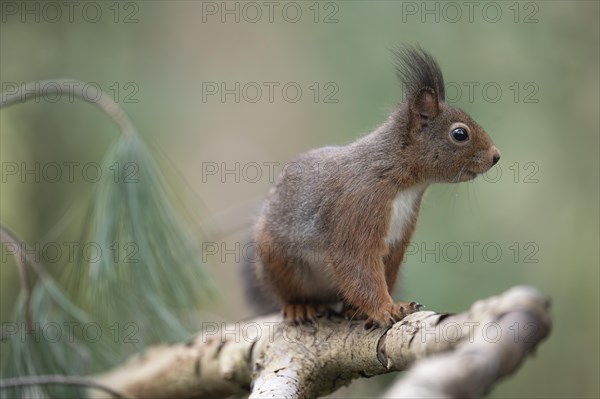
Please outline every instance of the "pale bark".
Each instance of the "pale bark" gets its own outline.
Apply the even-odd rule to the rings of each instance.
[[[424,311],[412,314],[388,329],[365,330],[362,322],[351,322],[340,319],[321,319],[313,325],[292,326],[282,322],[279,315],[208,329],[189,343],[154,348],[107,373],[96,377],[96,381],[129,397],[157,398],[172,397],[213,398],[252,392],[250,398],[310,398],[328,394],[358,378],[407,369],[415,362],[414,367],[398,385],[388,392],[388,397],[464,397],[477,397],[488,391],[498,379],[515,371],[526,356],[549,332],[551,326],[548,300],[536,290],[528,287],[516,287],[499,296],[476,302],[467,312],[453,315]],[[104,392],[90,392],[93,397],[106,397]]]

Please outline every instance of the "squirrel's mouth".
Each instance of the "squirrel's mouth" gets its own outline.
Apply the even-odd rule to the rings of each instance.
[[[455,182],[465,182],[473,180],[478,176],[486,172],[490,168],[485,168],[483,169],[478,166],[480,165],[474,165],[468,169],[466,168],[457,173],[452,181]]]
[[[479,172],[471,171],[467,171],[467,175],[472,179],[478,176],[479,174]]]
[[[476,178],[478,176],[479,172],[477,172],[470,170],[464,170],[460,175],[460,177],[459,181],[463,182],[472,180]]]
[[[466,169],[466,170],[462,172],[462,181],[467,181],[475,179],[478,175],[485,173],[492,168],[493,164],[492,165],[485,167],[480,166],[482,165],[474,165],[474,167],[470,169]]]

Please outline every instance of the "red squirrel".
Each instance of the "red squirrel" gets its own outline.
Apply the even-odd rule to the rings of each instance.
[[[423,195],[431,183],[453,183],[467,181],[488,170],[499,161],[500,153],[486,132],[465,112],[446,103],[443,77],[439,66],[431,55],[419,47],[406,47],[394,50],[397,74],[405,88],[406,99],[398,105],[387,121],[369,134],[346,146],[329,146],[309,151],[299,156],[289,169],[284,171],[269,191],[253,230],[258,260],[251,264],[256,284],[280,304],[287,320],[297,322],[310,322],[322,311],[341,301],[346,315],[367,320],[366,326],[388,326],[421,308],[420,303],[394,302],[391,296],[406,249],[414,232]]]

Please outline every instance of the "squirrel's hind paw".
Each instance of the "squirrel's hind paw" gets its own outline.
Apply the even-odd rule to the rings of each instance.
[[[341,316],[348,320],[364,320],[368,319],[368,315],[355,307],[348,304],[344,304],[344,306],[341,312]]]
[[[285,320],[289,322],[297,325],[301,323],[311,323],[315,321],[317,317],[321,316],[325,312],[325,307],[320,305],[315,306],[311,304],[286,304],[283,308],[283,316]]]

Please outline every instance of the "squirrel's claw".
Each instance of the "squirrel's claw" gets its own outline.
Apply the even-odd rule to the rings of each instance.
[[[318,306],[316,307],[311,304],[286,304],[283,308],[283,316],[285,320],[296,325],[307,323],[313,323],[320,314],[319,309],[322,309]]]
[[[414,302],[401,302],[390,304],[389,309],[380,313],[376,317],[370,316],[365,324],[365,329],[370,329],[376,326],[390,326],[403,319],[407,316],[420,310],[423,306],[422,304],[412,301]]]

